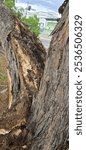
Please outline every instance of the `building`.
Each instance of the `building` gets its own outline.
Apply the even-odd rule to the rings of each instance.
[[[52,11],[43,11],[39,9],[41,8],[38,8],[35,4],[33,5],[29,3],[24,3],[26,2],[22,3],[19,1],[21,0],[15,0],[15,5],[18,9],[23,8],[24,10],[24,14],[27,18],[31,16],[37,15],[38,19],[39,17],[40,28],[41,32],[44,32],[45,30],[49,31],[48,30],[52,31],[52,30],[55,26],[55,25],[57,22],[57,18],[60,18],[62,16],[60,14],[56,12],[56,13]]]

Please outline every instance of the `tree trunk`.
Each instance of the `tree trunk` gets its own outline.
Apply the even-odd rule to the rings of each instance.
[[[45,50],[39,40],[28,30],[26,26],[13,16],[10,13],[4,6],[0,6],[0,34],[1,38],[0,39],[2,46],[5,51],[6,56],[8,64],[8,68],[9,88],[9,108],[0,117],[0,141],[2,149],[3,150],[7,148],[11,150],[20,150],[24,149],[31,150],[67,150],[68,146],[68,89],[68,80],[69,82],[68,75],[68,67],[69,61],[68,63],[69,55],[68,57],[69,51],[69,42],[68,19],[68,3],[62,16],[62,17],[52,33],[53,35],[48,52],[47,57]],[[46,62],[44,61],[46,56]]]
[[[10,15],[10,12],[2,6],[0,9],[0,14],[1,14],[0,18],[1,26],[0,24],[1,36],[1,41],[3,48],[6,52],[6,56],[8,64],[8,70],[7,68],[9,87],[9,108],[11,107],[12,103],[16,102],[25,91],[26,90],[28,90],[31,97],[31,92],[34,92],[38,91],[40,80],[42,76],[44,68],[44,64],[45,58],[46,55],[45,50],[39,40],[29,31],[28,31],[27,27],[24,26],[24,24],[20,23],[20,21],[14,17]],[[8,19],[7,23],[6,20],[6,19]],[[3,25],[3,30],[2,28]],[[4,11],[5,13],[3,13]],[[6,17],[5,15],[6,14]]]
[[[32,114],[33,114],[29,121],[32,120],[32,121],[30,125],[32,127],[33,135],[32,133],[33,141],[32,145],[30,149],[31,150],[62,150],[66,149],[67,150],[68,142],[68,57],[69,49],[68,44],[69,40],[68,35],[69,37],[68,28],[68,4],[67,6],[62,17],[60,21],[57,25],[54,31],[54,34],[52,38],[46,61],[44,73],[41,83],[39,91],[37,98],[33,100],[32,107]]]

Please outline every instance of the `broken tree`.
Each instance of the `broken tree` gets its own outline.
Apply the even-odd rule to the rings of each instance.
[[[4,51],[6,56],[8,67],[7,65],[9,92],[9,105],[8,103],[9,108],[0,116],[0,143],[3,150],[7,148],[11,150],[15,149],[18,150],[26,149],[29,150],[66,150],[68,147],[68,62],[68,58],[69,50],[68,43],[69,45],[68,20],[68,3],[63,13],[62,17],[56,26],[54,30],[47,56],[44,48],[40,42],[35,36],[35,35],[30,32],[27,27],[11,14],[9,10],[2,5],[0,7],[0,40]]]

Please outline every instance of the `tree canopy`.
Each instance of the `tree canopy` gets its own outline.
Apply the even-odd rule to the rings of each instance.
[[[23,17],[22,20],[24,22],[28,25],[30,30],[34,33],[35,33],[37,37],[40,33],[39,19],[39,17],[38,19],[36,15],[33,16],[28,17],[30,18]]]

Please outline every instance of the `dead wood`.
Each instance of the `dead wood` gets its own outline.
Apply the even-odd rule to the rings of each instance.
[[[2,5],[0,8],[0,40],[2,44],[3,49],[5,50],[5,54],[7,59],[7,65],[9,84],[9,108],[0,117],[0,144],[1,150],[9,149],[12,150],[21,150],[25,149],[30,150],[67,150],[68,146],[68,125],[69,127],[68,120],[68,90],[69,85],[68,84],[69,79],[68,76],[69,66],[68,68],[69,60],[69,32],[68,25],[69,27],[68,16],[68,3],[61,18],[55,28],[48,52],[47,57],[45,51],[45,50],[39,40],[29,31],[25,25],[18,20],[18,19],[11,15],[10,11]],[[46,62],[44,61],[46,56]]]

